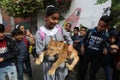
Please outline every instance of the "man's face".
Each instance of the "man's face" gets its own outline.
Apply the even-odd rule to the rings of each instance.
[[[74,29],[74,34],[78,34],[79,31],[76,29]]]
[[[3,40],[5,35],[5,33],[4,32],[0,32],[0,40]]]
[[[114,36],[110,36],[109,38],[109,42],[112,43],[114,43],[116,41],[116,37]]]
[[[100,20],[98,24],[97,30],[99,31],[97,32],[100,32],[106,29],[107,29],[108,25],[103,21]]]
[[[30,31],[28,30],[26,30],[26,36],[30,37],[31,35]]]
[[[23,40],[23,34],[18,34],[20,35],[16,35],[14,36],[15,40],[19,41]]]
[[[24,33],[25,31],[25,27],[24,26],[20,26],[20,30]]]
[[[65,29],[68,33],[71,29],[71,25],[70,24],[66,24],[65,27]]]
[[[80,30],[80,34],[81,36],[85,36],[86,34],[86,29],[85,28],[81,28]]]

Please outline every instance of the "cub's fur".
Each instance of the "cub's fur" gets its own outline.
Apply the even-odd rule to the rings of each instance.
[[[71,50],[72,52],[69,56],[67,53],[68,45],[66,44],[62,41],[60,41],[50,40],[48,46],[47,45],[47,50],[44,52],[43,52],[40,54],[38,59],[36,59],[35,63],[37,64],[41,64],[43,62],[44,56],[48,55],[46,56],[52,56],[57,55],[58,57],[56,61],[52,66],[48,72],[49,75],[53,75],[58,67],[59,67],[59,65],[67,60],[72,60],[72,63],[70,64],[66,63],[66,66],[70,71],[73,70],[79,59],[78,54],[78,53],[74,48]]]

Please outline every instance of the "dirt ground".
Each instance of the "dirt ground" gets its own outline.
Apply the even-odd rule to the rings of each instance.
[[[96,80],[105,80],[105,76],[103,75],[105,75],[103,69],[101,68],[96,75]],[[75,75],[78,73],[74,73],[72,71],[66,79],[67,80],[77,80]],[[89,67],[86,75],[86,79],[84,80],[89,80]]]

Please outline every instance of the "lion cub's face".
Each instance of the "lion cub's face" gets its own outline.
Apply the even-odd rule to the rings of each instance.
[[[60,41],[50,40],[48,46],[47,47],[47,51],[46,55],[53,56],[56,54],[57,54],[62,50],[64,46],[64,42],[62,41]]]

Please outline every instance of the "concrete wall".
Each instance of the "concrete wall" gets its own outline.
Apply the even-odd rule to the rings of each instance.
[[[100,5],[95,5],[96,1],[97,0],[73,0],[71,6],[70,10],[66,13],[62,15],[65,17],[65,20],[61,22],[60,21],[60,25],[63,25],[68,18],[70,18],[71,14],[72,15],[76,8],[80,8],[81,10],[78,21],[77,20],[76,26],[78,26],[79,28],[80,24],[81,24],[89,28],[92,28],[96,26],[100,17],[101,17],[104,11],[102,10],[105,9],[108,7],[111,7],[111,0],[109,0],[105,3]],[[39,14],[38,19],[38,27],[44,24],[43,18],[43,14]],[[110,12],[108,11],[107,11],[108,13]],[[76,21],[74,20],[73,20],[74,22]]]
[[[2,18],[1,9],[0,12],[0,23],[2,23]]]
[[[100,17],[103,15],[104,11],[103,9],[105,9],[109,7],[111,7],[111,0],[109,0],[105,3],[100,5],[95,5],[96,1],[97,0],[73,0],[69,11],[66,13],[61,14],[65,17],[65,20],[60,22],[60,25],[63,26],[67,21],[70,22],[72,22],[70,23],[74,26],[73,27],[77,26],[80,27],[80,23],[81,24],[89,28],[92,28],[96,26]],[[39,27],[44,24],[43,16],[44,16],[43,14],[39,13],[37,19],[37,27]],[[81,13],[77,16],[73,14],[74,12],[78,7],[80,9],[79,13]],[[0,13],[0,23],[3,23],[1,12]],[[12,18],[11,23],[13,27],[14,25],[14,21]],[[110,11],[108,10],[106,13],[108,12],[108,15]],[[76,15],[76,12],[75,13]]]

